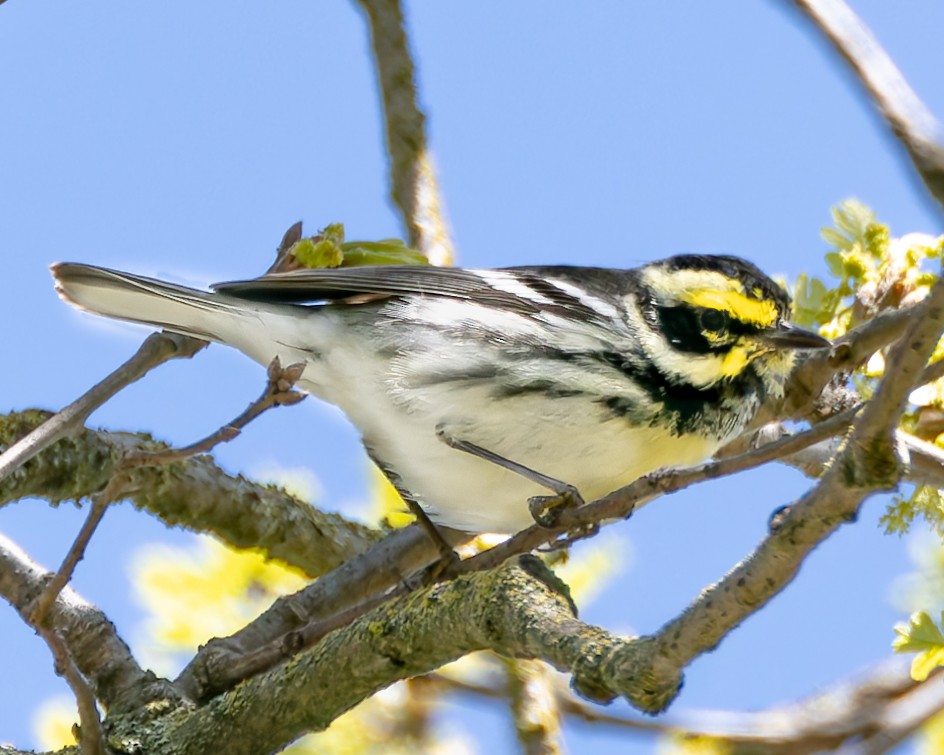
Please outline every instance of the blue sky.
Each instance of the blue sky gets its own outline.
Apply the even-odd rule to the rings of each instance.
[[[626,267],[681,251],[728,252],[748,257],[772,273],[825,272],[820,232],[832,205],[852,195],[866,202],[898,233],[942,230],[940,221],[888,133],[847,73],[789,3],[710,4],[691,0],[668,3],[426,2],[406,3],[432,145],[461,264],[472,266],[567,262]],[[81,317],[56,300],[46,267],[56,260],[86,261],[194,283],[251,276],[264,270],[285,227],[302,218],[310,232],[330,222],[345,222],[349,238],[375,239],[403,235],[388,200],[382,128],[364,20],[352,3],[334,2],[120,4],[8,0],[0,9],[0,220],[0,340],[5,356],[0,378],[1,409],[64,406],[133,351],[144,331]],[[756,708],[804,694],[887,654],[897,614],[887,601],[892,578],[909,568],[904,541],[882,536],[876,526],[882,503],[871,501],[859,521],[818,548],[787,592],[689,669],[677,707]],[[664,499],[616,529],[627,565],[606,597],[587,607],[583,617],[620,631],[653,631],[746,554],[763,534],[770,511],[804,491],[808,482],[791,470],[771,467]],[[239,355],[215,346],[192,362],[166,366],[94,414],[91,425],[145,431],[179,444],[195,439],[235,415],[262,386],[263,371]],[[266,415],[217,454],[227,469],[251,473],[267,466],[305,467],[320,478],[323,505],[353,512],[365,496],[365,462],[354,433],[334,410],[307,403]],[[75,585],[132,637],[141,614],[128,599],[127,559],[140,543],[189,538],[125,507],[115,507],[79,569]],[[931,110],[944,115],[939,51],[944,5],[932,0],[854,2]],[[6,647],[0,737],[30,745],[29,718],[38,701],[65,686],[54,677],[48,652],[10,610],[0,610],[0,639]],[[0,510],[0,527],[48,567],[58,564],[80,523],[79,512],[30,500]],[[469,731],[487,730],[479,751],[510,749],[511,726],[495,708],[456,712]],[[625,736],[568,730],[572,750],[628,751]]]

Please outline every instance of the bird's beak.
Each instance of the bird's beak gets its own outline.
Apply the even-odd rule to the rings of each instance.
[[[761,337],[764,342],[776,348],[783,349],[808,349],[827,348],[833,346],[829,340],[813,332],[783,321],[776,328],[766,332]]]

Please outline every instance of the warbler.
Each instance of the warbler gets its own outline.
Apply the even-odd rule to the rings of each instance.
[[[699,463],[741,432],[766,400],[779,396],[800,350],[829,346],[827,339],[789,323],[790,301],[786,292],[753,264],[734,256],[678,255],[630,269],[559,266],[470,269],[405,266],[306,269],[214,285],[211,293],[118,271],[64,262],[52,267],[60,297],[83,310],[230,345],[265,365],[278,355],[283,365],[304,363],[298,387],[339,407],[359,430],[371,458],[438,524],[470,532],[515,532],[533,523],[528,499],[548,492],[538,482],[493,462],[498,457],[575,486],[585,500],[593,500],[658,468]]]

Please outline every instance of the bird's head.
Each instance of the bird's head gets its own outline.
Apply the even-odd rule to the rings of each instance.
[[[830,346],[829,340],[789,323],[791,301],[785,290],[750,262],[732,256],[679,255],[644,266],[640,271],[639,313],[643,322],[643,339],[648,355],[662,374],[676,382],[706,388],[753,372],[776,390],[794,367],[796,351]]]

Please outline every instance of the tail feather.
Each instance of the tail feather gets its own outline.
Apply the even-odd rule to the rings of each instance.
[[[213,341],[227,341],[234,328],[238,328],[246,310],[245,303],[235,301],[224,295],[212,294],[178,285],[104,268],[74,263],[58,263],[51,266],[56,289],[61,298],[80,309],[108,317],[149,325],[179,333]]]

